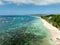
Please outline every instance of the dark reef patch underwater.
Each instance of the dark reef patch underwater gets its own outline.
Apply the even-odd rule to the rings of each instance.
[[[41,18],[39,18],[35,16],[24,16],[20,15],[22,16],[0,16],[0,45],[54,45],[50,38],[50,35],[48,31],[43,25],[40,19]]]

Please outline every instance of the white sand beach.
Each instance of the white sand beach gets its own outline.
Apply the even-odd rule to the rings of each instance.
[[[57,44],[55,45],[60,45],[60,33],[59,29],[58,29],[49,23],[45,20],[41,18],[41,20],[44,26],[48,29],[51,34],[51,39]]]

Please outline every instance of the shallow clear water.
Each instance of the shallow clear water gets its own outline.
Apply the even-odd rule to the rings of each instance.
[[[48,30],[44,27],[41,21],[41,19],[35,16],[25,16],[27,15],[23,16],[22,15],[20,16],[0,16],[0,45],[53,45],[51,42],[50,37]],[[22,43],[24,42],[24,44]],[[12,38],[12,39],[11,40],[11,38]],[[16,40],[17,39],[19,40]],[[6,43],[7,44],[5,44],[5,43]],[[23,41],[23,40],[24,40],[24,41]]]

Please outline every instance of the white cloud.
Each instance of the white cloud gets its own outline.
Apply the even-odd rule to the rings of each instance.
[[[56,3],[60,3],[60,0],[4,0],[2,1],[2,0],[0,2],[1,5],[2,3],[4,1],[7,3],[10,4],[12,3],[20,5],[21,4],[29,4],[40,5],[47,5]]]
[[[1,0],[0,3],[0,5],[3,5],[4,4]]]

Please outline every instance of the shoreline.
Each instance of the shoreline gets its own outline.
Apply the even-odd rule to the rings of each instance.
[[[60,45],[60,33],[59,29],[55,27],[51,24],[46,21],[46,20],[41,18],[41,20],[43,24],[49,31],[51,35],[51,39],[57,44],[55,45]]]

